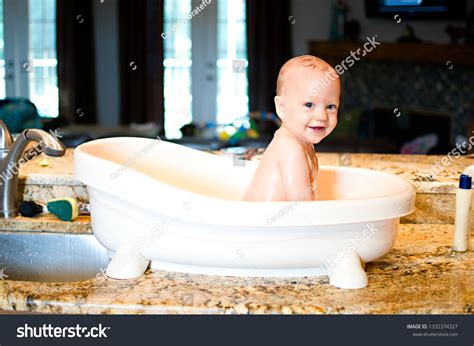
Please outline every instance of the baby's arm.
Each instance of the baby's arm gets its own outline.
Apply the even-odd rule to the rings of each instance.
[[[290,201],[313,201],[313,195],[311,187],[311,173],[306,154],[302,146],[298,143],[289,140],[285,145],[285,150],[287,154],[279,160],[279,165],[286,199]]]

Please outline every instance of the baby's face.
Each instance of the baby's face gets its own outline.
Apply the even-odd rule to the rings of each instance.
[[[275,100],[278,114],[282,120],[283,125],[294,135],[304,142],[316,144],[331,133],[337,125],[337,117],[339,105],[340,93],[340,83],[339,78],[334,79],[333,75],[328,75],[317,69],[306,67],[298,66],[284,82],[286,84],[283,89],[282,95]],[[321,87],[318,89],[313,86],[317,83]]]

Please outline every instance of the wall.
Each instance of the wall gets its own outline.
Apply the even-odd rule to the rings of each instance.
[[[346,0],[349,6],[348,20],[354,19],[360,22],[361,28],[361,41],[364,37],[376,34],[381,41],[392,42],[402,35],[405,25],[409,24],[414,28],[416,35],[424,41],[440,43],[449,43],[449,37],[443,29],[448,25],[463,25],[464,21],[451,21],[437,20],[433,21],[421,20],[403,20],[397,24],[395,20],[387,19],[378,19],[366,18],[365,13],[364,0]],[[293,39],[293,51],[294,55],[307,54],[307,44],[308,40],[328,40],[331,17],[331,0],[292,0],[292,20],[294,20],[292,37]],[[468,0],[468,10],[474,9],[474,0]]]
[[[433,113],[441,112],[452,115],[452,125],[451,142],[458,135],[465,135],[465,131],[471,112],[472,91],[474,87],[474,68],[467,66],[457,66],[452,70],[443,65],[411,64],[371,62],[363,59],[344,74],[342,108],[345,113],[368,110],[378,107],[383,107],[388,109],[415,110]],[[449,43],[450,39],[444,30],[447,25],[463,25],[465,21],[421,20],[403,20],[399,23],[390,19],[369,19],[365,17],[364,0],[346,0],[350,7],[347,19],[357,19],[361,25],[361,40],[377,34],[377,41],[393,42],[401,35],[406,24],[412,25],[417,36],[424,41],[439,43]],[[294,55],[306,54],[308,40],[328,40],[329,36],[331,13],[331,0],[310,1],[306,0],[292,0],[293,44]],[[468,0],[468,11],[474,8],[474,0]]]
[[[105,126],[115,126],[119,124],[119,92],[118,41],[117,12],[117,0],[107,0],[103,2],[96,1],[94,6],[96,41],[96,57],[98,116],[99,124]],[[348,19],[357,19],[361,24],[361,37],[370,36],[377,33],[382,41],[394,41],[402,32],[405,24],[408,23],[414,27],[417,34],[422,40],[443,43],[449,42],[449,37],[444,31],[444,27],[449,24],[459,25],[463,22],[433,21],[403,21],[399,24],[389,19],[369,19],[365,17],[364,0],[347,0],[350,7]],[[294,55],[307,54],[307,40],[327,40],[329,35],[331,12],[331,0],[292,0],[292,18],[288,19],[294,22],[293,27],[293,43]],[[463,105],[461,113],[467,116],[467,106]],[[474,0],[470,0],[469,8],[474,8]]]

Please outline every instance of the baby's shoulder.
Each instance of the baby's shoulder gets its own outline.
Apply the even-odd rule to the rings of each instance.
[[[306,153],[302,144],[297,140],[293,138],[287,137],[282,137],[275,143],[272,149],[273,156],[276,157],[280,164],[289,164],[292,162],[300,162],[302,163],[306,161]]]
[[[276,146],[279,150],[295,152],[299,152],[304,153],[304,148],[302,144],[296,139],[292,137],[288,136],[282,136],[277,139],[275,147]]]

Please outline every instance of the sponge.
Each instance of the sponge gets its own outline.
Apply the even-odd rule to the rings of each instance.
[[[71,221],[75,220],[78,216],[79,211],[78,206],[76,199],[72,198],[56,198],[48,201],[47,206],[48,211],[64,221]]]

